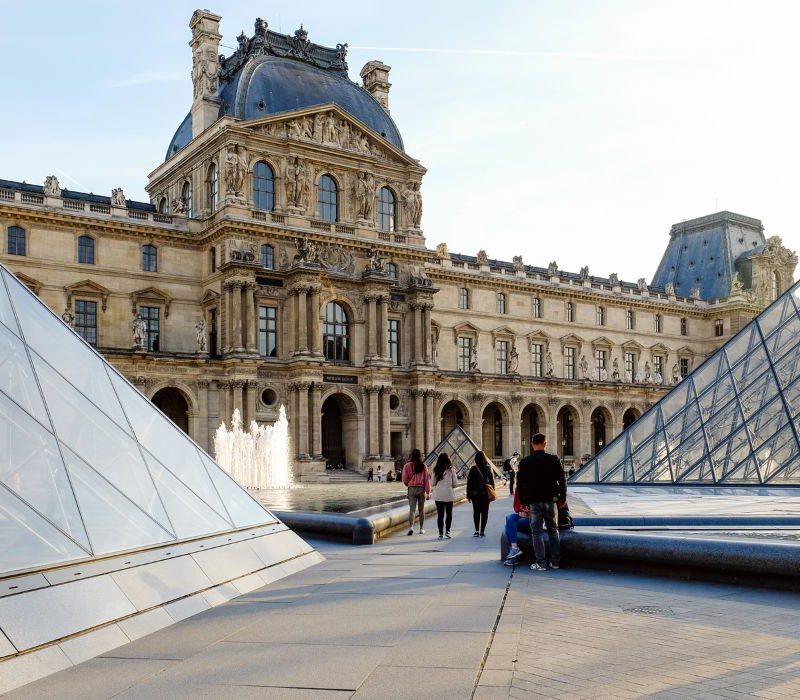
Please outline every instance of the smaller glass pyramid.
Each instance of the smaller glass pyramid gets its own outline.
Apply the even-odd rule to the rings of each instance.
[[[475,463],[475,455],[481,450],[460,425],[456,425],[423,460],[430,470],[435,465],[439,455],[444,452],[450,456],[454,468],[459,479],[465,479],[469,470]],[[487,457],[487,461],[497,476],[502,476],[492,460]]]
[[[122,551],[142,549],[180,540],[277,521],[91,347],[60,320],[2,265],[0,265],[0,545],[0,573],[36,568]]]
[[[626,430],[610,443],[570,479],[571,483],[653,484],[800,485],[800,286],[800,282],[789,289]]]

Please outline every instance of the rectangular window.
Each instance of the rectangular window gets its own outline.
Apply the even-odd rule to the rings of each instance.
[[[277,311],[276,307],[268,306],[259,306],[258,336],[259,338],[259,352],[262,357],[277,357]]]
[[[468,337],[458,337],[458,371],[466,372],[470,370],[470,366],[472,351],[472,339]]]
[[[573,302],[566,302],[566,322],[574,322],[574,306]]]
[[[572,347],[566,347],[564,350],[564,377],[568,379],[575,379],[575,361],[576,349]]]
[[[595,350],[595,367],[598,381],[608,377],[603,377],[607,369],[607,351],[598,349],[599,350]]]
[[[501,340],[496,342],[496,372],[499,374],[508,374],[508,368],[509,344],[510,342]]]
[[[26,256],[26,230],[17,226],[10,226],[8,229],[7,250],[9,255]]]
[[[689,358],[680,358],[680,374],[683,379],[689,375]]]
[[[400,321],[397,319],[389,319],[388,338],[388,345],[389,355],[394,366],[399,366],[401,362],[400,347]]]
[[[460,288],[459,293],[459,309],[469,309],[469,292],[467,288]]]
[[[683,337],[688,335],[688,322],[687,318],[683,317],[680,321],[680,333]]]
[[[715,337],[720,337],[724,335],[724,323],[722,319],[717,319],[714,323],[714,333]]]
[[[217,351],[218,345],[217,316],[217,309],[212,307],[209,311],[209,334],[208,345],[209,353],[211,358],[216,358],[218,355]]]
[[[542,363],[543,355],[543,344],[531,344],[531,358],[532,362],[531,371],[532,376],[537,377],[543,377],[543,371]]]
[[[88,236],[80,236],[78,239],[78,262],[85,264],[95,264],[95,243],[94,239]]]
[[[663,383],[664,371],[664,357],[657,355],[653,357],[654,367],[654,381],[658,384]]]
[[[142,246],[141,252],[142,254],[142,270],[149,272],[157,272],[157,247],[147,244]]]
[[[210,270],[212,273],[216,271],[216,247],[211,247],[209,252],[210,266]]]
[[[626,310],[626,330],[633,330],[635,327],[635,318],[633,310]]]
[[[143,306],[139,308],[140,315],[145,322],[146,332],[146,349],[149,351],[158,351],[160,348],[160,307],[155,307]]]
[[[654,333],[662,333],[662,317],[659,313],[654,316]]]
[[[75,313],[74,330],[88,343],[93,346],[97,346],[97,303],[93,301],[76,300],[75,305]]]
[[[605,325],[605,308],[602,306],[597,306],[596,311],[596,325],[603,326]]]
[[[635,378],[635,373],[636,357],[635,353],[631,352],[626,352],[624,357],[625,357],[625,377],[627,382],[633,382]]]
[[[497,298],[497,312],[500,314],[506,314],[506,295],[503,293],[498,293]]]
[[[531,309],[533,318],[537,319],[541,318],[541,299],[535,296],[532,300],[532,304]]]

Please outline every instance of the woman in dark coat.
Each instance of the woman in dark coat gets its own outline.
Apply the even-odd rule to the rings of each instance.
[[[467,481],[467,498],[472,504],[475,531],[473,537],[484,537],[490,503],[486,488],[487,484],[494,486],[494,476],[484,453],[479,451],[475,457],[475,464],[470,468]]]

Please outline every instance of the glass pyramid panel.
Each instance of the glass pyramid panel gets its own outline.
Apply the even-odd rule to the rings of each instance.
[[[688,483],[754,485],[767,483],[800,485],[800,306],[800,286],[798,282],[712,355],[629,428],[612,441],[571,478],[573,483]]]
[[[83,549],[71,539],[11,493],[4,486],[0,485],[0,542],[4,543],[0,556],[1,570],[5,572],[55,564],[91,557],[89,551]]]
[[[36,421],[14,404],[11,400],[0,394],[0,480],[3,484],[77,542],[88,549],[89,545],[71,487],[55,438]]]
[[[459,479],[466,479],[469,469],[474,465],[475,453],[482,451],[461,426],[456,425],[434,448],[424,459],[425,463],[431,470],[438,459],[438,455],[444,452],[450,456],[454,468]],[[495,473],[499,474],[498,469],[487,456],[488,462]]]
[[[173,541],[175,536],[160,526],[82,460],[65,447],[64,454],[75,494],[82,513],[91,542],[93,552],[97,555],[126,550]]]
[[[49,566],[123,550],[144,549],[187,538],[278,521],[230,478],[203,452],[0,264],[0,544],[0,574]]]

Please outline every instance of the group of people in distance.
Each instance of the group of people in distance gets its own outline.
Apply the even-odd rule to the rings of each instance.
[[[546,529],[550,547],[550,567],[557,570],[560,566],[560,544],[558,526],[559,508],[566,512],[567,480],[561,462],[556,456],[546,452],[546,437],[538,433],[531,438],[531,454],[520,460],[512,472],[516,478],[516,489],[511,478],[511,491],[514,497],[514,512],[507,516],[505,529],[510,549],[505,565],[515,565],[522,555],[518,542],[518,528],[524,522],[531,525],[535,561],[530,567],[532,571],[545,571],[548,567],[543,536]],[[431,476],[418,449],[413,449],[409,462],[404,465],[401,477],[408,490],[409,512],[409,536],[414,534],[414,519],[418,514],[420,534],[424,534],[424,502],[432,496],[436,504],[439,539],[451,538],[452,513],[458,479],[450,458],[446,453],[439,454]],[[484,537],[490,503],[495,497],[495,480],[492,466],[483,452],[478,452],[467,476],[466,495],[473,507],[474,537]]]

